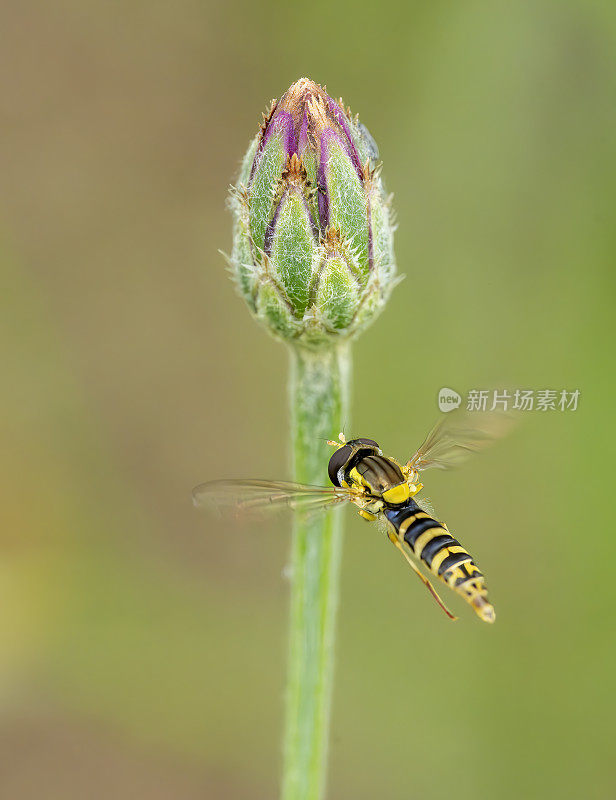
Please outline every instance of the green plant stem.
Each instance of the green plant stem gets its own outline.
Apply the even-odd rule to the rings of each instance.
[[[286,800],[320,800],[324,792],[332,685],[336,611],[338,600],[342,529],[340,508],[323,515],[296,513],[293,538],[290,637],[282,798]],[[350,376],[350,356],[348,344],[334,349],[314,351],[297,348],[291,350],[291,370],[290,391],[294,476],[298,482],[328,486],[327,461],[330,452],[324,441],[335,437],[348,420],[348,403]]]

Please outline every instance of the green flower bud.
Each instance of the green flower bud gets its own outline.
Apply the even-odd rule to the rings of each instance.
[[[322,87],[304,77],[290,87],[280,101],[273,101],[260,131],[250,145],[243,162],[237,186],[231,190],[231,207],[235,218],[233,250],[230,261],[239,290],[258,319],[278,338],[307,345],[317,345],[356,335],[380,313],[396,281],[390,202],[382,186],[377,148],[368,131],[341,101],[333,101]]]

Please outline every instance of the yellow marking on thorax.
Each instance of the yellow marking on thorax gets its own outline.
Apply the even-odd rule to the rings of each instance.
[[[370,490],[370,486],[369,485],[355,467],[349,471],[349,478],[358,486]]]
[[[404,482],[390,488],[383,492],[382,497],[385,502],[392,504],[400,504],[406,501],[410,496],[410,489],[408,484]]]

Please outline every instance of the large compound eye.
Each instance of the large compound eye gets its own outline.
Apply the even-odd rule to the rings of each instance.
[[[337,450],[330,459],[328,466],[328,475],[333,485],[339,487],[340,485],[337,474],[340,468],[344,466],[354,451],[351,446],[347,444]]]

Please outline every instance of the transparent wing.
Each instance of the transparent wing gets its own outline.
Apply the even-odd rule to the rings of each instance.
[[[307,485],[283,481],[250,480],[218,480],[201,484],[193,490],[193,501],[196,506],[234,510],[239,513],[250,512],[260,513],[288,508],[315,511],[328,508],[349,499],[349,492],[346,490]]]
[[[515,415],[504,412],[451,412],[437,423],[409,462],[409,466],[420,471],[431,468],[449,469],[460,465],[471,455],[482,450],[495,440],[505,435],[511,428],[515,420]]]

